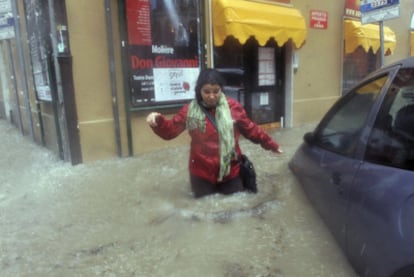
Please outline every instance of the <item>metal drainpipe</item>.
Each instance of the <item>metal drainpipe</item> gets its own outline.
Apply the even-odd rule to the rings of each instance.
[[[380,21],[379,27],[380,37],[380,66],[382,67],[384,64],[384,59],[385,61],[384,54],[384,26],[383,21]]]
[[[16,73],[14,63],[13,55],[11,46],[11,42],[8,38],[7,42],[7,46],[9,57],[10,64],[9,64],[12,74],[11,78],[13,82],[14,89],[14,93],[16,98],[15,106],[16,104],[16,111],[18,119],[18,126],[20,131],[23,136],[24,133],[22,119],[20,108],[20,104],[18,92],[18,86],[16,78]]]
[[[213,29],[213,25],[212,12],[213,14],[212,8],[212,4],[211,0],[209,0],[208,3],[208,26],[209,44],[208,42],[209,51],[210,57],[209,55],[210,64],[209,66],[213,68],[214,66],[214,46]]]
[[[58,139],[59,141],[62,153],[61,153],[63,160],[67,161],[71,161],[70,148],[69,143],[67,126],[66,119],[66,114],[64,104],[64,100],[62,84],[61,72],[58,59],[58,53],[56,34],[57,33],[56,26],[55,13],[54,4],[54,0],[48,0],[50,30],[50,34],[52,45],[52,55],[54,68],[55,72],[55,76],[57,92],[57,97],[56,102],[57,110],[55,115],[58,119],[59,130],[56,131],[60,134]]]
[[[117,150],[118,157],[122,157],[122,151],[120,131],[119,115],[117,93],[117,84],[116,80],[115,67],[114,50],[113,43],[111,11],[110,0],[105,0],[106,29],[107,35],[108,56],[109,66],[109,70],[111,85],[112,108],[113,112],[115,133],[116,138]]]
[[[16,1],[11,1],[12,5],[12,8],[15,20],[15,32],[16,42],[18,53],[20,66],[22,71],[22,80],[25,100],[26,112],[31,138],[33,142],[35,142],[33,122],[31,111],[29,95],[28,91],[29,91],[27,82],[26,73],[26,64],[22,44],[21,38],[20,23],[20,17],[18,12],[17,5]]]
[[[131,104],[129,100],[129,85],[130,85],[128,80],[129,72],[129,68],[127,63],[122,63],[123,83],[124,88],[123,95],[125,100],[124,105],[126,120],[126,126],[127,146],[128,156],[133,156],[133,150],[131,122]],[[121,57],[122,61],[128,60],[129,59],[125,49],[128,46],[125,40],[127,36],[126,34],[127,30],[127,25],[125,20],[119,20],[119,32],[122,40],[121,43],[122,50],[121,53]],[[118,18],[124,18],[126,11],[126,5],[125,0],[118,0]]]

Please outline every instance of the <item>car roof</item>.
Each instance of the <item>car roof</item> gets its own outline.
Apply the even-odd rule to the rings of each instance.
[[[400,66],[405,68],[414,67],[414,57],[409,57],[404,59],[403,59],[390,64],[383,67],[381,68],[385,69],[397,66]]]
[[[359,81],[355,86],[356,86],[366,81],[379,74],[386,72],[390,71],[397,67],[402,68],[414,68],[414,57],[407,57],[409,58],[402,59],[400,60],[384,66],[372,72]]]

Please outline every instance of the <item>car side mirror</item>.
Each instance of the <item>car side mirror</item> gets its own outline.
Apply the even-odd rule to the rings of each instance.
[[[315,140],[315,137],[313,132],[309,132],[305,134],[303,138],[305,142],[309,144],[313,144]]]

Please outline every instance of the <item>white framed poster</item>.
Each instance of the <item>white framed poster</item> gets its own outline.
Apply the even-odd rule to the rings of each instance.
[[[138,0],[126,0],[126,16],[128,32],[128,54],[130,63],[129,68],[129,85],[131,106],[135,109],[145,108],[151,106],[160,106],[179,105],[193,99],[195,94],[195,83],[201,67],[200,60],[200,51],[199,34],[200,30],[199,0],[191,0],[179,2],[175,1]]]
[[[259,47],[258,50],[258,86],[270,86],[275,85],[275,80],[276,76],[275,71],[275,52],[274,48],[266,47]]]

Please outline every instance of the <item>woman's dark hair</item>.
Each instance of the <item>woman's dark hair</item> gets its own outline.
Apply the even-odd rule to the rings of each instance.
[[[201,93],[201,89],[205,84],[209,84],[218,85],[223,89],[225,82],[224,78],[221,75],[216,69],[208,68],[201,71],[198,77],[195,89],[195,95],[198,102],[202,101]]]

